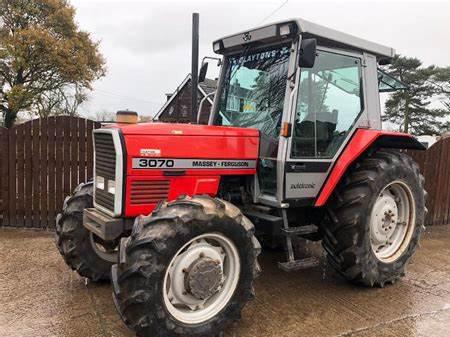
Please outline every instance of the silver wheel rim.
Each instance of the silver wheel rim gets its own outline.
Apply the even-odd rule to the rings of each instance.
[[[230,301],[238,284],[240,272],[240,259],[238,251],[234,243],[222,234],[218,233],[208,233],[196,237],[188,242],[178,251],[172,259],[166,271],[163,286],[163,292],[164,304],[171,315],[177,320],[187,324],[198,324],[206,321],[217,315]],[[215,261],[222,271],[220,285],[215,293],[204,299],[197,298],[186,289],[186,271],[200,258]]]
[[[99,243],[95,241],[94,235],[91,231],[89,235],[91,245],[96,254],[102,259],[108,261],[112,263],[116,263],[118,258],[118,247],[113,251],[109,251],[103,246]]]
[[[394,181],[383,188],[376,201],[371,212],[370,225],[370,234],[371,248],[377,259],[385,263],[391,263],[397,260],[407,249],[411,240],[415,225],[415,202],[411,191],[408,185],[401,181]]]

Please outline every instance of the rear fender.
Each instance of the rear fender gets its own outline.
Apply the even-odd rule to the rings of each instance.
[[[376,130],[362,129],[358,129],[355,133],[334,164],[332,169],[325,182],[315,202],[316,207],[324,206],[337,185],[346,172],[349,167],[355,162],[367,151],[374,148],[388,148],[405,149],[424,150],[426,149],[416,138],[409,134],[395,132]]]

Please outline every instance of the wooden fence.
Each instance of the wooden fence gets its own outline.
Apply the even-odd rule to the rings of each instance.
[[[81,182],[85,181],[91,177],[93,169],[93,154],[92,131],[100,126],[98,123],[83,118],[64,116],[42,119],[35,119],[10,129],[0,129],[0,173],[0,226],[44,228],[53,228],[56,214],[61,211],[64,198]]]
[[[90,120],[74,117],[60,116],[43,119],[36,119],[9,129],[0,128],[0,226],[47,228],[53,228],[56,214],[61,211],[64,198],[80,183],[90,179],[93,169],[93,154],[92,131],[101,125]],[[426,221],[427,225],[445,224],[450,223],[450,138],[444,138],[425,151],[413,151],[409,152],[419,164],[425,177],[425,187],[428,192],[427,207],[429,211]]]
[[[428,211],[426,221],[426,225],[450,224],[450,138],[444,138],[434,144],[426,151],[412,151],[410,153],[420,166],[421,171],[425,178],[425,190],[429,193],[426,204]]]

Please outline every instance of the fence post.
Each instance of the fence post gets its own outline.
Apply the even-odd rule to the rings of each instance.
[[[1,206],[0,211],[1,219],[0,226],[9,226],[9,182],[8,178],[9,166],[9,133],[7,128],[0,127],[0,185],[0,194]]]
[[[13,127],[8,130],[8,141],[9,145],[8,156],[8,186],[9,214],[9,226],[17,226],[16,217],[16,164],[16,129]]]

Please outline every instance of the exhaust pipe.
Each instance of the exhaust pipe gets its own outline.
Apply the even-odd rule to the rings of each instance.
[[[198,69],[199,47],[199,13],[193,13],[192,18],[192,53],[191,76],[191,100],[192,114],[191,123],[196,123],[197,121],[198,100],[197,96],[198,92]]]

